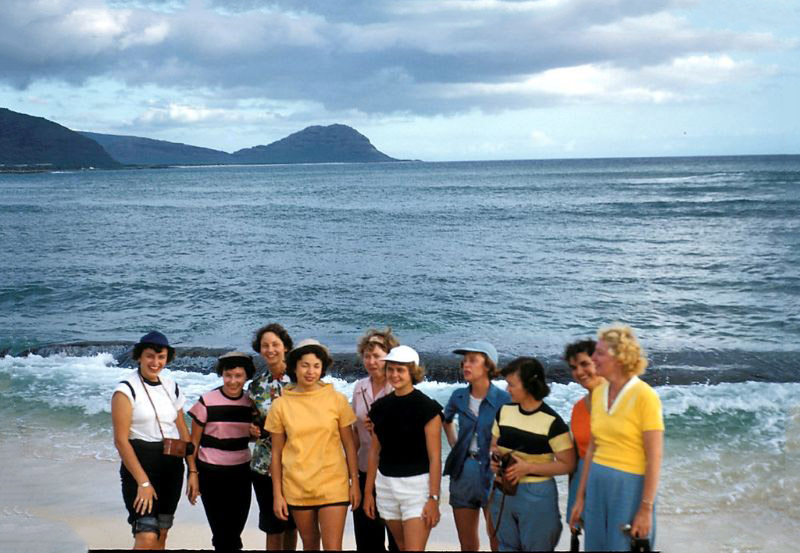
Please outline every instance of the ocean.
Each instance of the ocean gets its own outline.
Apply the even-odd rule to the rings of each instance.
[[[533,353],[555,371],[565,343],[595,334],[598,327],[618,320],[635,327],[651,359],[648,373],[663,401],[667,431],[658,512],[672,521],[693,517],[748,518],[719,551],[758,551],[759,528],[777,528],[790,537],[800,528],[800,409],[800,156],[742,157],[204,167],[0,175],[0,445],[24,439],[33,452],[56,460],[99,459],[115,472],[118,459],[111,440],[110,391],[130,368],[125,345],[153,328],[161,330],[187,354],[169,369],[191,402],[220,381],[208,372],[217,348],[248,350],[254,329],[270,321],[282,322],[296,339],[315,336],[339,353],[354,352],[356,340],[367,327],[391,325],[402,341],[439,360],[461,341],[477,337],[493,341],[504,360]],[[583,389],[560,380],[547,400],[566,420]],[[446,379],[422,383],[421,389],[444,404],[458,382]],[[346,395],[352,388],[352,374],[327,377]]]

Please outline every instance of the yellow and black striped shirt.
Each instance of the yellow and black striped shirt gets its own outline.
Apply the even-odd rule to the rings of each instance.
[[[554,460],[554,453],[573,448],[568,426],[552,408],[543,402],[539,408],[530,412],[523,410],[520,405],[515,403],[504,405],[497,413],[492,431],[493,436],[497,438],[498,448],[502,454],[512,451],[528,462],[535,463],[546,463]],[[539,482],[546,481],[553,477],[528,475],[521,480],[522,483]]]

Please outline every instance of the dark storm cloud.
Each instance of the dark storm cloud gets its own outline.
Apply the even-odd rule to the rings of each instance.
[[[635,69],[696,53],[710,54],[775,46],[770,36],[694,29],[664,11],[686,2],[671,0],[631,0],[499,1],[485,0],[392,2],[379,0],[227,0],[146,1],[105,3],[98,0],[33,2],[16,0],[4,3],[4,16],[0,21],[0,79],[20,89],[39,79],[59,79],[78,84],[93,76],[112,77],[131,85],[153,84],[170,88],[203,87],[234,95],[246,90],[250,97],[317,102],[330,109],[355,109],[370,113],[445,113],[476,108],[490,111],[501,107],[540,105],[553,100],[535,93],[478,94],[456,93],[462,83],[512,83],[549,69],[595,63]]]

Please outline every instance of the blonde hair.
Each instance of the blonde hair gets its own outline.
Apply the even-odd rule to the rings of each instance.
[[[634,331],[630,326],[619,324],[615,324],[598,330],[598,338],[607,344],[609,348],[609,353],[619,362],[624,373],[628,375],[640,375],[644,373],[648,363],[644,350],[639,343]]]

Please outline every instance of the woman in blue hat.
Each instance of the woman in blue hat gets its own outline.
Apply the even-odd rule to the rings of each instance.
[[[489,493],[493,476],[490,467],[491,432],[496,414],[503,405],[511,401],[509,394],[491,383],[491,379],[498,375],[498,356],[494,345],[484,341],[471,341],[452,352],[463,356],[461,366],[463,377],[469,386],[453,391],[444,412],[444,428],[451,450],[445,462],[444,474],[450,476],[450,504],[452,508],[462,551],[476,551],[480,549],[478,530],[479,512],[483,509],[492,550],[497,550],[497,542],[493,535],[487,509]]]
[[[139,368],[119,383],[113,392],[111,410],[115,445],[122,461],[120,471],[123,498],[129,514],[128,519],[135,540],[134,549],[164,549],[168,532],[171,527],[182,489],[184,458],[165,454],[163,439],[168,438],[189,441],[183,410],[185,399],[174,381],[159,374],[174,357],[175,353],[164,334],[154,331],[143,336],[133,348],[132,358],[139,363]]]

